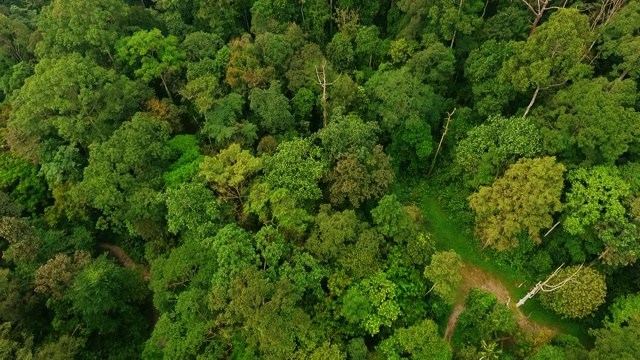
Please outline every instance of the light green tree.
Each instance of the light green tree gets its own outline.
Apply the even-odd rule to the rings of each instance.
[[[534,90],[531,100],[524,113],[525,118],[534,104],[539,92],[563,85],[571,80],[575,80],[591,74],[592,66],[584,62],[589,46],[593,40],[593,34],[590,30],[588,17],[582,14],[576,9],[560,9],[552,14],[548,20],[538,28],[536,32],[524,42],[517,43],[512,57],[505,63],[498,76],[512,83],[515,89],[520,92],[527,92],[530,88]]]
[[[589,267],[583,267],[572,280],[556,290],[549,292],[543,292],[540,298],[543,305],[564,317],[571,318],[582,318],[588,315],[597,309],[600,305],[604,303],[607,289],[605,282],[604,276],[597,271]],[[559,283],[576,273],[577,266],[563,268],[559,271],[555,279]]]
[[[452,251],[438,252],[432,255],[430,264],[425,267],[424,276],[433,283],[433,292],[451,304],[455,303],[458,288],[462,280],[462,276],[459,271],[463,265],[461,257],[456,253]]]
[[[158,28],[149,31],[145,30],[141,30],[135,33],[131,36],[121,38],[116,45],[118,58],[132,67],[135,76],[147,82],[156,79],[160,79],[169,98],[173,98],[168,85],[168,76],[183,67],[186,56],[185,52],[178,47],[178,39],[174,36],[170,35],[165,37]]]
[[[499,250],[508,250],[518,245],[516,235],[521,232],[526,231],[529,237],[538,243],[541,243],[540,230],[553,226],[553,219],[552,215],[562,209],[560,198],[562,194],[564,166],[556,162],[554,157],[546,157],[531,159],[521,159],[505,171],[504,175],[493,183],[491,187],[483,186],[475,193],[469,197],[469,204],[476,214],[475,234],[484,243],[483,248],[489,246]]]
[[[396,296],[396,285],[386,277],[385,273],[380,271],[374,275],[364,279],[347,290],[341,299],[342,307],[341,313],[348,322],[356,324],[369,335],[373,335],[377,334],[382,326],[390,327],[401,313],[400,308],[395,300]]]
[[[320,148],[315,145],[310,141],[305,139],[298,138],[284,142],[278,145],[277,152],[272,156],[264,158],[263,162],[264,166],[264,181],[273,189],[286,189],[295,201],[302,203],[320,199],[322,195],[318,182],[324,174],[328,166],[327,162],[322,157]]]
[[[200,166],[200,173],[204,178],[220,196],[224,201],[237,201],[242,205],[243,201],[247,195],[251,180],[258,172],[262,170],[262,158],[255,158],[249,151],[241,149],[240,145],[234,143],[213,157],[206,157]]]
[[[611,222],[622,221],[627,211],[622,203],[622,199],[630,194],[629,186],[619,175],[617,168],[610,166],[597,166],[590,169],[580,168],[570,171],[567,178],[572,184],[566,196],[565,208],[568,216],[563,225],[567,232],[574,235],[584,234],[586,228],[601,222]]]
[[[453,352],[446,340],[440,337],[437,324],[432,319],[427,319],[415,325],[396,329],[392,336],[382,341],[378,349],[389,359],[398,360],[404,358],[407,353],[413,359],[420,359],[449,360],[453,358]]]

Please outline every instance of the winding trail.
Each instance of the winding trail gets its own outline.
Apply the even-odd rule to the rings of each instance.
[[[477,267],[465,261],[461,270],[461,274],[463,279],[459,291],[458,300],[449,319],[445,332],[445,339],[450,341],[455,329],[458,319],[464,308],[464,301],[467,295],[472,288],[477,288],[491,293],[495,295],[499,303],[506,304],[514,314],[517,322],[522,330],[532,334],[538,339],[550,340],[560,331],[556,328],[545,326],[528,318],[519,308],[515,307],[517,297],[511,293],[501,280],[492,274]]]
[[[140,269],[140,270],[145,281],[149,282],[151,279],[150,273],[148,265],[139,265],[134,262],[123,249],[118,246],[113,244],[105,243],[102,242],[97,244],[98,247],[102,249],[107,251],[122,264],[125,268],[132,269]]]
[[[464,310],[464,300],[471,288],[475,287],[494,294],[500,303],[505,304],[512,310],[521,329],[530,334],[540,342],[551,338],[558,333],[565,333],[578,337],[584,345],[589,344],[591,340],[583,325],[575,321],[560,318],[542,307],[534,300],[528,302],[523,308],[516,308],[515,303],[527,292],[527,287],[535,285],[531,282],[523,284],[524,288],[519,288],[515,286],[524,278],[521,274],[514,274],[509,267],[492,261],[487,255],[481,252],[468,227],[468,222],[457,219],[442,208],[439,200],[441,196],[451,196],[445,193],[440,194],[423,181],[417,184],[407,185],[410,190],[405,196],[414,201],[420,208],[426,220],[426,225],[433,237],[438,251],[448,251],[453,250],[461,256],[464,262],[461,272],[463,279],[459,289],[458,297],[445,330],[445,338],[450,340],[453,334],[460,315]],[[525,314],[523,309],[527,309]]]
[[[445,339],[450,342],[457,323],[459,317],[462,312],[463,312],[464,308],[464,304],[462,303],[457,303],[454,308],[447,324],[447,325],[444,336]]]

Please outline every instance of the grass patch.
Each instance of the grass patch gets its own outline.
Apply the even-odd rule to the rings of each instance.
[[[459,221],[455,217],[443,210],[433,192],[426,183],[421,183],[412,189],[411,196],[421,210],[427,222],[427,228],[431,231],[437,250],[454,250],[467,262],[494,275],[503,282],[510,292],[520,298],[524,296],[534,284],[527,281],[519,288],[515,285],[530,277],[521,271],[515,270],[506,264],[499,263],[479,250],[478,243],[474,238],[469,225],[463,221]],[[535,297],[527,302],[522,308],[523,312],[531,319],[546,326],[557,328],[560,332],[572,335],[580,339],[583,344],[588,346],[593,342],[587,331],[586,326],[577,321],[560,318],[558,315],[542,307]],[[407,187],[401,187],[400,191],[403,198],[407,196]]]

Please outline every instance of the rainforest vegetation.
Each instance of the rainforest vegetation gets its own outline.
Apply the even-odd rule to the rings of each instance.
[[[463,359],[640,359],[640,0],[1,0],[0,7],[0,359],[297,359],[304,360]]]

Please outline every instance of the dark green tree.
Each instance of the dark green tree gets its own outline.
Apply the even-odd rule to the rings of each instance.
[[[116,231],[128,230],[129,233],[149,237],[156,235],[163,218],[163,206],[158,196],[163,184],[162,175],[173,155],[171,149],[167,144],[170,129],[168,123],[158,120],[143,113],[139,113],[116,130],[108,140],[102,143],[90,145],[89,165],[85,168],[83,181],[77,186],[77,196],[92,207],[100,210],[102,215],[96,226],[103,228],[110,228]]]

